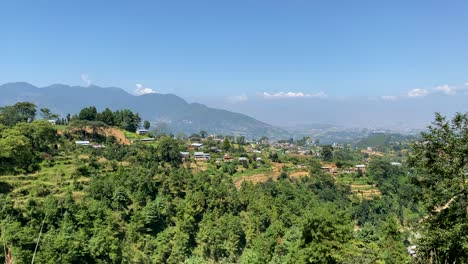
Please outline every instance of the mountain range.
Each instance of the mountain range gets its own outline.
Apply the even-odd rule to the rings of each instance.
[[[173,133],[197,133],[203,129],[211,134],[236,135],[242,135],[252,138],[257,138],[264,136],[271,138],[281,138],[288,137],[289,133],[285,130],[260,121],[246,115],[219,109],[211,108],[199,103],[189,103],[180,97],[172,94],[163,94],[155,93],[136,96],[131,94],[120,88],[112,87],[105,88],[93,85],[87,87],[56,84],[40,88],[26,82],[17,82],[0,85],[0,106],[11,105],[17,102],[24,101],[35,103],[39,108],[47,107],[53,112],[64,116],[69,113],[74,114],[79,112],[83,108],[89,106],[95,106],[101,111],[107,107],[112,110],[129,109],[140,114],[143,120],[149,120],[153,128],[161,127]]]

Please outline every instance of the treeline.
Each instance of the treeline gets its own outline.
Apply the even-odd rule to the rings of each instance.
[[[130,132],[135,132],[140,127],[142,120],[138,113],[135,113],[128,109],[113,111],[108,108],[99,113],[94,105],[80,110],[78,114],[72,115],[68,114],[63,118],[59,115],[51,112],[50,108],[40,108],[40,114],[44,120],[53,120],[56,124],[67,125],[75,121],[101,122],[103,124],[109,126],[115,126]],[[35,120],[37,115],[37,107],[35,104],[28,102],[19,102],[14,105],[8,106],[0,107],[0,124],[10,127],[22,122],[31,122]],[[147,129],[150,127],[150,123],[146,120],[143,126]],[[94,123],[95,125],[100,123]]]
[[[127,131],[134,132],[139,128],[142,121],[138,113],[134,113],[128,109],[113,111],[108,108],[101,112],[98,112],[95,106],[91,106],[82,109],[78,115],[74,115],[71,120],[94,121],[98,121],[103,123],[109,126],[116,126],[121,128]]]

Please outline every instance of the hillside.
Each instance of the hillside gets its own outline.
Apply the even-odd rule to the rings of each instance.
[[[20,101],[27,101],[35,103],[39,108],[48,107],[54,112],[64,116],[69,113],[76,113],[84,107],[93,105],[102,110],[106,107],[116,110],[127,108],[139,113],[143,119],[151,122],[153,128],[162,124],[173,133],[193,133],[204,130],[214,134],[223,134],[244,135],[250,137],[257,137],[266,136],[270,138],[281,138],[289,136],[288,132],[245,115],[224,110],[211,108],[197,103],[189,103],[174,94],[149,94],[138,96],[132,95],[120,88],[111,87],[107,88],[96,86],[85,87],[57,84],[40,88],[23,82],[9,83],[0,86],[0,106],[13,104]]]

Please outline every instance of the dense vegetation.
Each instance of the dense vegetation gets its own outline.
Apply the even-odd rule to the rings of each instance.
[[[433,127],[423,136],[424,142],[414,144],[410,158],[410,166],[391,166],[389,156],[370,159],[367,174],[333,175],[320,170],[321,162],[340,162],[344,166],[359,159],[360,154],[351,149],[324,148],[325,155],[320,158],[312,156],[296,157],[270,152],[263,162],[305,163],[310,172],[306,177],[292,177],[285,168],[280,177],[255,184],[245,181],[238,189],[234,183],[237,163],[219,165],[212,160],[205,171],[193,171],[191,162],[182,162],[178,152],[186,147],[187,141],[162,135],[155,144],[136,143],[129,145],[118,144],[111,138],[92,136],[93,140],[105,144],[106,148],[79,147],[72,142],[82,136],[73,132],[76,127],[70,126],[57,133],[57,127],[41,120],[34,121],[33,106],[17,105],[0,109],[0,232],[5,251],[0,252],[1,261],[11,257],[15,263],[28,263],[34,258],[35,263],[411,263],[464,263],[468,262],[466,169],[468,152],[467,114],[457,115],[451,123],[438,115]],[[376,186],[382,194],[368,200],[354,195],[345,179],[367,182]],[[246,139],[225,138],[221,143],[206,139],[207,145],[248,156],[244,148]],[[409,257],[406,247],[417,244],[417,258]],[[83,117],[96,112],[89,108],[80,114],[84,120],[95,121]],[[256,166],[247,165],[242,170],[256,170]]]

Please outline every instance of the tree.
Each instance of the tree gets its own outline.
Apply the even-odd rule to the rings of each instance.
[[[145,120],[143,126],[147,131],[149,129],[151,125],[149,121],[147,120]]]
[[[231,149],[231,145],[229,139],[226,137],[223,142],[222,147],[223,150],[225,151],[229,151]]]
[[[97,116],[97,110],[95,106],[91,106],[89,107],[83,108],[80,112],[78,116],[79,120],[95,121]]]
[[[50,109],[48,108],[42,108],[40,109],[41,115],[45,120],[58,119],[59,117],[59,115],[52,113]]]
[[[141,119],[139,115],[138,114],[134,114],[131,110],[127,109],[126,109],[114,112],[114,118],[115,124],[124,129],[131,132],[135,132],[140,125],[141,121]]]
[[[331,162],[333,159],[333,147],[330,145],[323,145],[321,151],[321,156],[324,161],[326,161]]]
[[[166,136],[161,139],[158,146],[158,151],[160,156],[163,161],[168,162],[176,166],[181,162],[180,156],[180,152],[178,144],[176,140],[171,137]]]
[[[326,204],[305,215],[301,229],[301,238],[299,247],[294,250],[293,259],[292,263],[341,263],[345,261],[344,254],[350,245],[349,241],[352,239],[353,235],[351,225],[347,215],[331,204]]]
[[[240,145],[244,145],[246,144],[246,140],[244,136],[238,136],[236,139],[236,143]]]
[[[199,132],[201,133],[199,133],[202,138],[206,138],[208,134],[207,131],[203,130],[201,131]]]
[[[19,115],[17,113],[16,109],[12,106],[6,106],[0,108],[0,123],[6,126],[11,127],[20,122],[21,122]]]
[[[115,125],[115,121],[114,114],[109,108],[106,108],[102,113],[98,114],[98,120],[103,122],[108,125],[111,126]]]
[[[23,122],[31,122],[35,119],[36,111],[36,105],[32,103],[28,102],[19,102],[14,105],[14,106],[20,117]]]
[[[14,105],[2,107],[0,109],[0,123],[5,125],[11,127],[20,122],[32,122],[35,118],[36,112],[36,108],[35,104],[27,102],[19,102]]]
[[[437,112],[434,121],[426,132],[421,133],[422,141],[413,144],[409,162],[416,170],[415,180],[422,189],[422,200],[429,214],[423,220],[420,231],[422,236],[418,243],[418,256],[424,261],[431,259],[438,258],[439,263],[468,263],[468,257],[468,178],[468,113],[457,113],[450,122]]]

